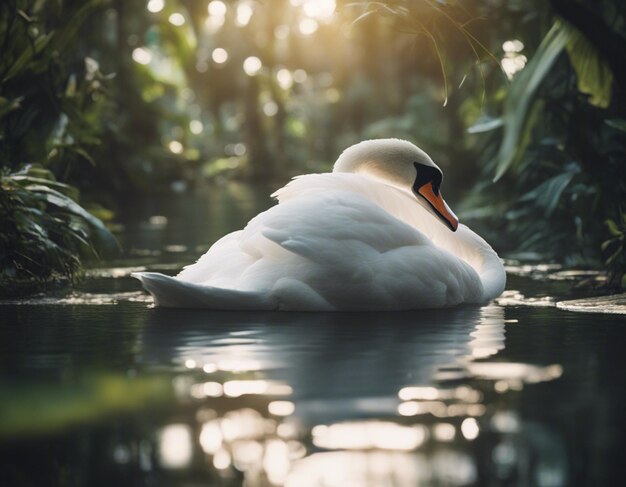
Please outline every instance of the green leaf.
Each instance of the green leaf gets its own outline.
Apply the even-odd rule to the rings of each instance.
[[[48,240],[48,235],[44,228],[22,211],[16,211],[13,216],[14,216],[16,225],[20,232],[26,233],[30,235],[43,241]]]
[[[0,118],[4,116],[10,112],[19,108],[21,103],[24,99],[24,96],[20,96],[20,97],[9,100],[3,97],[0,97]]]
[[[563,28],[563,24],[557,21],[546,35],[534,55],[523,70],[513,80],[504,105],[503,121],[504,125],[504,135],[497,156],[497,165],[494,181],[499,180],[511,166],[515,160],[519,149],[519,144],[528,116],[530,106],[540,85],[550,71],[554,63],[565,47],[570,37],[570,31]]]
[[[21,54],[13,64],[5,76],[3,82],[7,81],[19,74],[28,67],[28,65],[33,58],[42,51],[43,51],[51,40],[55,32],[51,32],[36,39],[34,43],[34,48],[30,46],[21,53]]]
[[[619,228],[616,222],[612,221],[614,220],[607,219],[605,222],[611,235],[615,236],[616,237],[620,236],[622,233]]]
[[[572,170],[553,177],[545,181],[533,190],[523,196],[519,201],[534,201],[536,205],[545,209],[546,216],[550,216],[556,208],[560,200],[562,194],[574,176],[579,171]]]
[[[622,253],[624,251],[624,247],[620,246],[619,246],[615,252],[607,258],[605,262],[607,265],[611,265]]]
[[[32,164],[27,166],[21,171],[17,173],[17,175],[22,174],[36,178],[44,179],[48,181],[56,181],[54,174],[50,170],[45,168],[38,164]]]
[[[624,119],[609,119],[605,120],[606,124],[623,132],[626,132],[626,120]]]
[[[62,146],[66,143],[67,135],[67,129],[69,122],[69,116],[65,113],[60,113],[60,114],[50,134],[48,143],[50,147],[57,147]]]
[[[602,252],[606,252],[609,247],[619,241],[620,240],[616,237],[605,241],[601,244],[601,250]]]
[[[606,108],[610,105],[613,77],[613,73],[594,46],[579,30],[564,22],[563,28],[570,31],[570,35],[566,48],[572,65],[577,75],[577,85],[580,92],[590,95],[589,102],[593,105],[602,108]]]
[[[73,152],[74,152],[79,155],[87,161],[90,165],[94,167],[96,166],[96,162],[95,161],[91,156],[85,149],[78,147],[72,147]]]
[[[54,49],[61,52],[66,48],[68,43],[77,35],[78,30],[93,11],[102,6],[107,4],[109,0],[91,0],[87,2],[73,14],[69,22],[67,22],[62,30],[58,31],[54,37]]]
[[[496,129],[502,127],[504,123],[501,118],[496,118],[486,117],[480,119],[473,125],[467,129],[467,132],[471,134],[488,132]]]
[[[78,200],[79,196],[79,192],[77,188],[66,184],[54,181],[50,181],[45,179],[27,176],[17,175],[11,177],[12,180],[25,187],[32,185],[44,185],[58,191],[74,200]]]
[[[55,190],[43,185],[30,185],[25,188],[38,194],[48,203],[64,211],[75,215],[83,219],[95,232],[96,244],[106,252],[112,252],[118,249],[117,241],[101,221],[89,213],[81,206],[70,198]]]
[[[77,243],[82,250],[82,253],[90,253],[97,257],[99,257],[94,247],[88,240],[88,235],[86,235],[78,229],[72,228],[70,225],[67,235]]]

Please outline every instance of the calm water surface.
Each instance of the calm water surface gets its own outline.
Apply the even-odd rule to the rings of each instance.
[[[505,297],[487,306],[397,313],[244,313],[154,309],[129,273],[139,267],[171,273],[195,259],[223,234],[241,227],[253,215],[271,204],[266,191],[234,186],[202,196],[155,201],[128,207],[120,237],[126,253],[103,270],[94,270],[78,289],[0,305],[0,486],[62,485],[355,487],[360,486],[581,486],[618,485],[623,482],[624,408],[626,377],[626,317],[615,315],[574,313],[555,308],[553,302],[566,295],[570,284],[556,268],[512,266]]]

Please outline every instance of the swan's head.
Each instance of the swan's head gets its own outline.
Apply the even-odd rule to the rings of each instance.
[[[443,199],[440,189],[443,178],[443,174],[441,170],[424,151],[408,141],[397,139],[375,139],[361,142],[350,147],[341,154],[334,165],[333,172],[349,172],[367,174],[396,187],[410,191],[416,196],[416,201],[454,232],[458,227],[458,219]]]

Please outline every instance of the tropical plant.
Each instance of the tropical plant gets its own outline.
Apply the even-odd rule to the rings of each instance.
[[[564,7],[563,2],[555,1],[546,13],[550,27],[528,63],[513,79],[504,101],[501,117],[489,120],[487,127],[475,126],[471,132],[492,131],[495,135],[486,140],[483,149],[483,179],[474,193],[471,204],[483,216],[489,216],[510,239],[509,250],[537,251],[570,265],[595,265],[603,262],[612,276],[622,276],[625,269],[622,258],[602,258],[601,250],[615,246],[615,241],[601,248],[603,241],[609,237],[604,221],[621,222],[621,210],[626,192],[626,145],[623,96],[622,71],[593,31],[590,36],[585,22]],[[603,37],[623,42],[625,11],[616,1],[605,0],[598,12],[588,11],[587,21],[603,26]],[[569,2],[573,11],[588,10],[584,2]],[[614,17],[608,21],[605,14],[612,8]],[[608,280],[615,285],[615,277]]]
[[[81,267],[81,258],[91,258],[115,251],[117,247],[115,239],[100,220],[96,218],[77,203],[79,193],[74,187],[58,182],[50,171],[40,166],[30,165],[17,172],[3,174],[0,178],[0,273],[1,293],[6,294],[17,291],[11,287],[25,280],[44,282],[73,276]]]
[[[605,222],[612,237],[602,243],[602,250],[606,257],[605,263],[612,271],[609,277],[610,284],[616,286],[626,289],[626,212],[621,213],[621,220],[617,221],[609,219]]]
[[[95,164],[89,152],[100,140],[101,127],[99,117],[105,108],[104,79],[95,60],[85,55],[76,55],[74,49],[79,29],[88,17],[106,2],[102,0],[91,0],[73,7],[70,2],[40,2],[29,0],[12,0],[0,4],[0,101],[0,162],[2,166],[15,168],[27,160],[52,166],[56,173],[66,179],[76,165]]]
[[[96,60],[79,52],[76,46],[79,30],[89,16],[107,2],[102,0],[44,2],[25,0],[11,0],[0,4],[0,153],[0,280],[3,294],[32,290],[32,285],[22,289],[19,283],[40,283],[74,276],[80,268],[80,258],[97,256],[116,247],[115,240],[101,222],[78,204],[78,190],[67,182],[79,166],[93,166],[95,162],[91,154],[100,141],[102,129],[100,118],[109,105],[104,91],[107,77],[101,73]]]

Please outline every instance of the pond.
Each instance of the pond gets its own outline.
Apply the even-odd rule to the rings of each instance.
[[[125,255],[91,272],[77,290],[0,303],[0,485],[266,486],[315,487],[382,486],[546,486],[611,485],[621,474],[620,453],[624,447],[626,383],[626,317],[622,315],[577,313],[554,306],[567,293],[574,275],[549,265],[509,265],[508,289],[500,299],[485,306],[395,313],[253,313],[155,309],[129,272],[145,268],[173,273],[199,256],[221,235],[241,227],[254,214],[271,205],[268,189],[233,185],[198,196],[187,196],[126,205],[120,236]]]

